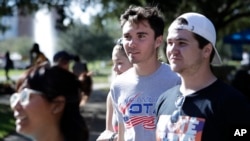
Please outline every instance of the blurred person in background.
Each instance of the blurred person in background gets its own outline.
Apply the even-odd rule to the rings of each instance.
[[[81,99],[80,106],[84,106],[89,99],[90,95],[91,96],[93,89],[93,85],[92,72],[83,72],[79,74],[78,79],[80,81],[81,85]]]
[[[248,99],[248,100],[250,104],[250,57],[249,50],[246,49],[248,48],[243,48],[243,50],[241,64],[240,68],[236,71],[231,82],[231,85],[237,89],[245,95]]]
[[[41,63],[45,62],[49,62],[48,58],[46,57],[44,53],[40,51],[40,47],[38,43],[34,43],[30,51],[30,66],[28,66],[28,68],[35,65],[39,65]]]
[[[88,100],[92,92],[93,88],[92,89],[93,83],[92,76],[92,72],[89,72],[86,61],[81,61],[79,55],[75,55],[73,58],[73,62],[74,62],[72,67],[72,71],[78,78],[81,82],[82,86],[82,91],[81,96],[82,94],[82,99],[81,101],[80,106],[84,106]]]
[[[87,63],[86,61],[81,61],[80,57],[78,56],[80,55],[75,55],[73,58],[74,63],[72,67],[72,70],[75,75],[79,76],[81,73],[86,72],[87,74],[88,70]]]
[[[7,81],[10,80],[9,71],[12,69],[14,69],[14,65],[13,61],[10,57],[10,54],[8,50],[5,54],[5,58],[4,59],[5,63],[4,67],[6,79]]]
[[[78,65],[75,69],[71,69],[70,66],[71,62],[72,64],[75,59],[76,59],[74,55],[71,54],[64,50],[60,51],[58,51],[58,52],[54,54],[53,59],[53,64],[54,66],[58,66],[70,72],[76,76],[80,82],[81,86],[81,99],[80,106],[84,106],[88,100],[92,92],[93,81],[92,78],[92,73],[88,71],[87,67],[82,67],[80,60],[79,59]]]
[[[105,132],[104,130],[98,138],[97,141],[106,141],[114,139],[117,139],[118,125],[118,121],[112,102],[112,98],[110,93],[108,93],[106,101],[106,125]],[[112,75],[114,75],[113,79],[114,77],[114,80],[116,76],[121,74],[129,69],[133,66],[131,62],[129,60],[126,54],[122,44],[122,38],[120,38],[117,42],[117,43],[114,47],[112,53],[112,60],[113,64]]]
[[[73,61],[74,57],[74,56],[70,54],[66,51],[62,50],[63,51],[59,51],[54,54],[53,59],[53,65],[58,66],[69,71],[71,71],[70,66],[71,61]]]

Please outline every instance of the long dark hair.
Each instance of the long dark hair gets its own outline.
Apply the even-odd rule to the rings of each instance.
[[[87,141],[89,137],[89,134],[87,126],[82,116],[81,116],[79,107],[80,101],[80,89],[81,85],[76,76],[72,73],[68,71],[57,66],[50,67],[50,66],[45,65],[41,66],[34,67],[30,69],[25,73],[26,77],[25,76],[21,79],[23,83],[27,83],[25,85],[30,87],[32,89],[37,90],[43,92],[43,97],[51,103],[56,97],[61,96],[65,97],[65,105],[64,110],[62,116],[60,120],[60,130],[64,136],[65,140],[70,141],[68,140],[77,141]],[[21,86],[20,83],[21,83],[19,80],[19,87]],[[17,89],[21,89],[17,87]]]

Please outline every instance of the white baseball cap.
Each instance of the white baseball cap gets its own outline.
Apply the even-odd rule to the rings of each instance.
[[[173,30],[174,29],[184,29],[197,34],[201,36],[207,40],[211,43],[215,51],[215,54],[213,59],[211,63],[214,65],[221,65],[222,63],[221,59],[215,46],[216,40],[216,32],[213,24],[208,18],[201,14],[192,12],[188,12],[190,13],[185,13],[179,16],[177,19],[182,18],[186,19],[188,23],[188,25],[179,25],[176,19],[170,26],[168,30],[169,31]]]

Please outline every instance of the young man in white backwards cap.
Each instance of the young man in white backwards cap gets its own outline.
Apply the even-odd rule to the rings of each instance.
[[[156,104],[157,126],[156,137],[157,141],[222,141],[226,140],[230,137],[234,137],[234,129],[249,125],[250,119],[250,113],[249,106],[244,96],[235,89],[217,78],[212,71],[212,65],[216,65],[221,64],[221,60],[215,46],[216,40],[216,32],[213,23],[202,14],[189,12],[179,16],[170,26],[168,30],[167,43],[167,48],[166,53],[172,70],[180,75],[182,82],[181,84],[170,89],[161,95]]]

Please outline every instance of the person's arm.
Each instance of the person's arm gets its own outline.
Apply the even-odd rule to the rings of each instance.
[[[124,128],[124,124],[123,123],[119,123],[118,127],[119,125],[118,132],[118,137],[117,141],[124,141],[124,131],[125,133]]]
[[[111,95],[109,92],[106,100],[106,130],[109,130],[114,132],[112,123],[113,113],[113,109]]]

